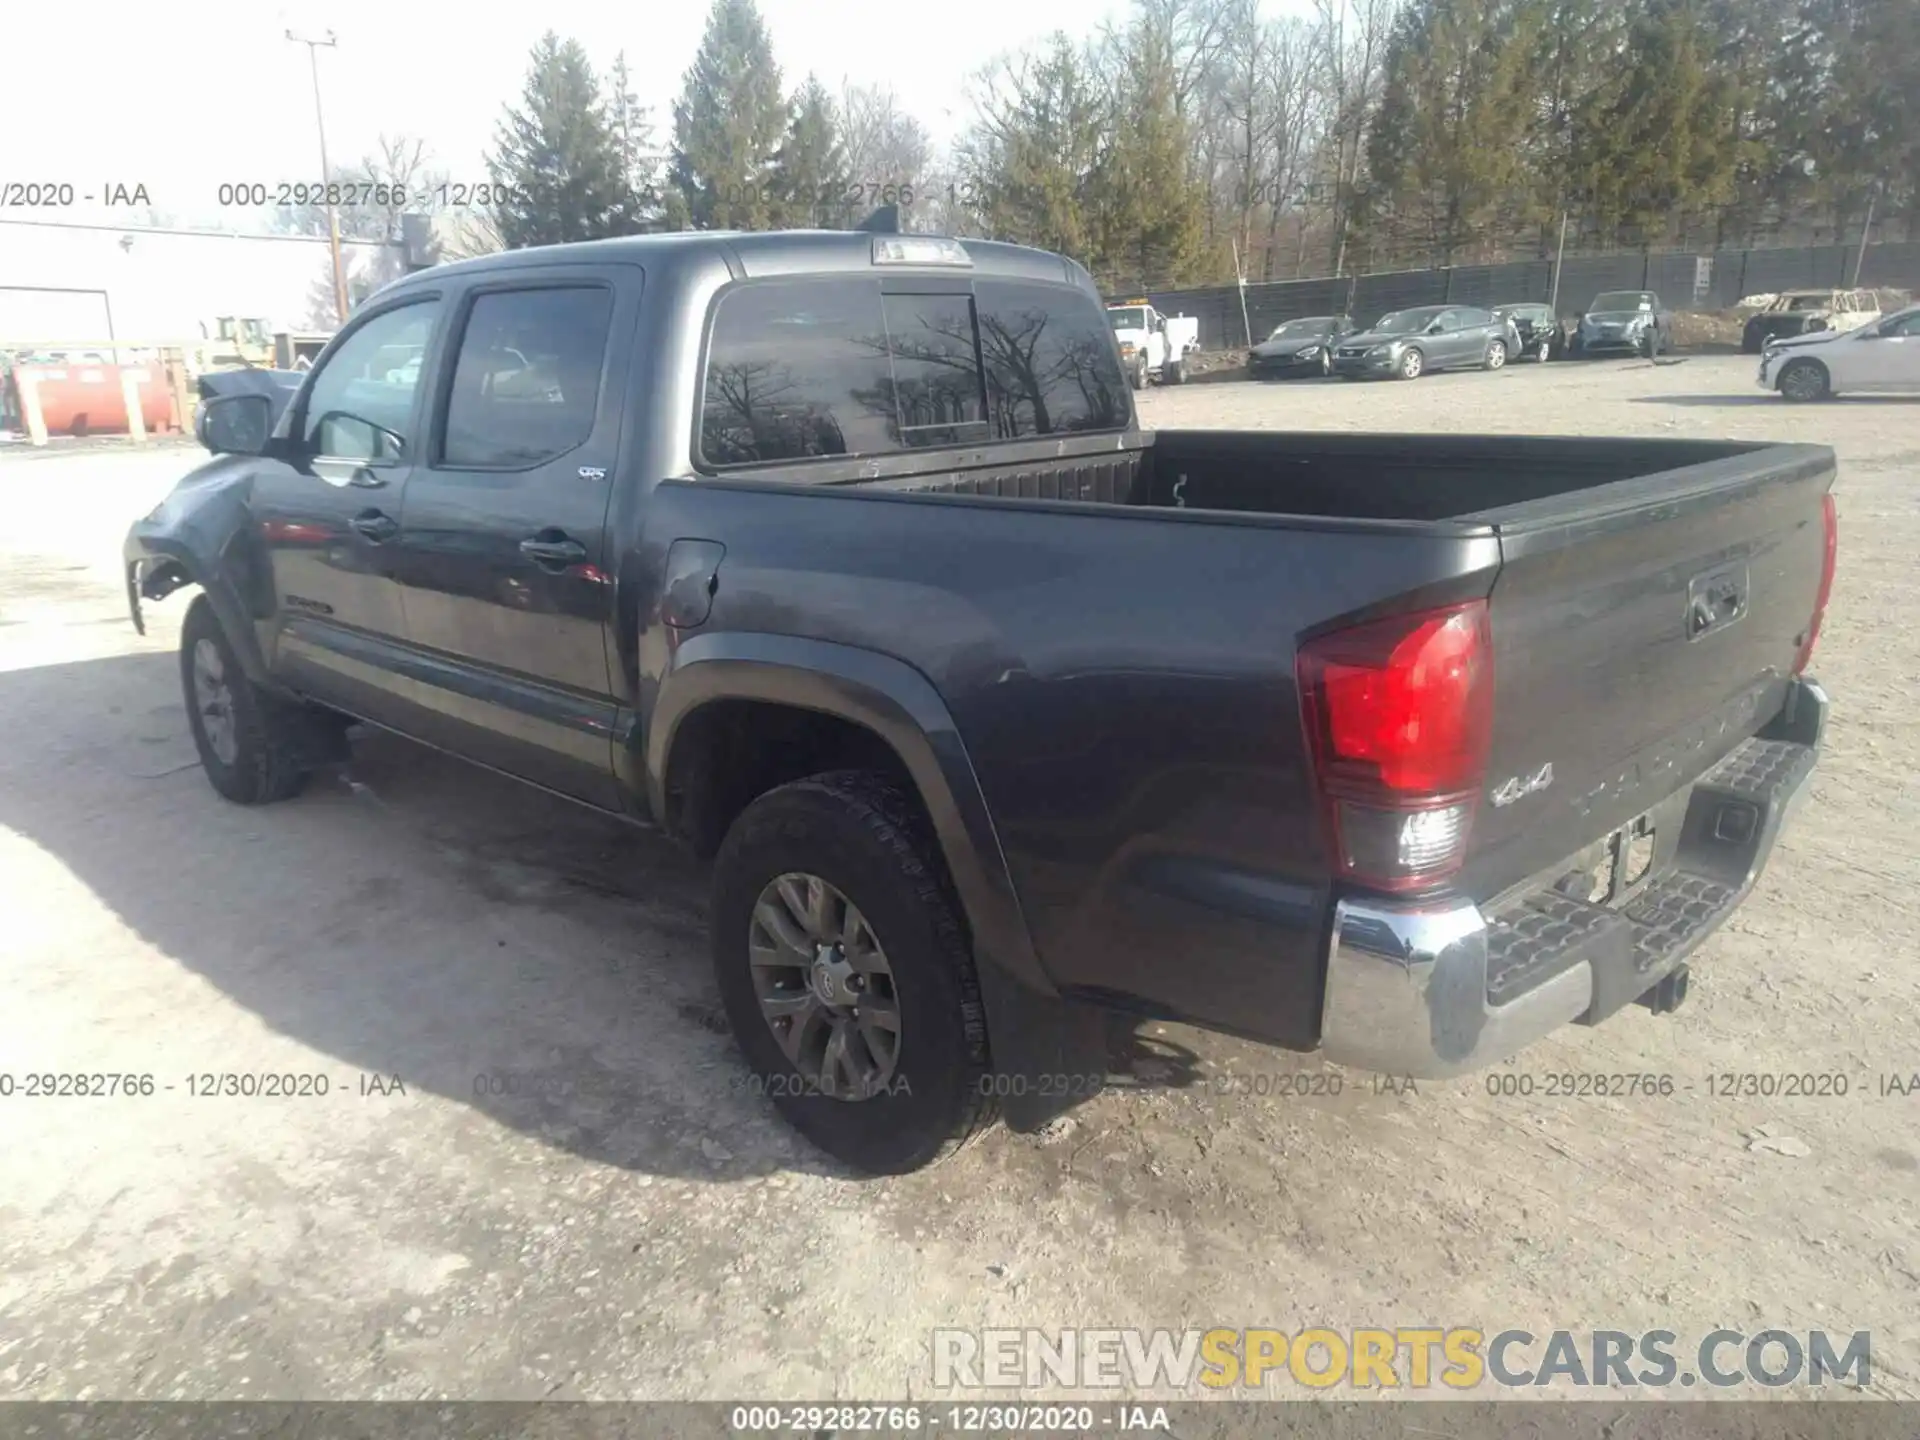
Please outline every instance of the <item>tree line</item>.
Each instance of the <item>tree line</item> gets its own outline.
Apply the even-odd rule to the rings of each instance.
[[[1856,241],[1871,211],[1878,236],[1920,232],[1920,0],[1314,0],[1307,15],[1267,16],[1259,0],[1141,0],[1089,39],[1055,34],[972,77],[973,122],[943,148],[883,84],[830,89],[811,75],[788,88],[755,0],[713,0],[701,44],[662,123],[634,92],[623,55],[600,74],[580,44],[548,33],[533,50],[522,94],[506,108],[487,162],[498,200],[468,217],[464,249],[514,247],[658,230],[852,226],[880,204],[899,204],[904,228],[1015,240],[1073,254],[1113,290],[1514,259],[1568,251]],[[341,176],[434,191],[424,147],[400,140]],[[347,234],[397,239],[397,214],[343,214]],[[290,228],[325,228],[314,214],[290,214]]]

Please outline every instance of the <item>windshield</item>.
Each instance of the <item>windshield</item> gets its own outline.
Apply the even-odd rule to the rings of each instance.
[[[1649,310],[1653,309],[1653,297],[1648,292],[1607,292],[1598,296],[1590,307],[1593,312],[1607,312]]]
[[[1146,329],[1145,312],[1142,308],[1133,308],[1109,310],[1108,314],[1111,327],[1114,331],[1129,330],[1141,330]]]
[[[1375,332],[1393,334],[1409,334],[1423,330],[1439,316],[1441,311],[1434,309],[1415,309],[1398,312],[1392,312],[1383,317],[1373,328]]]
[[[1275,328],[1269,337],[1270,340],[1317,338],[1329,335],[1334,327],[1331,319],[1322,317],[1299,319],[1288,322]]]

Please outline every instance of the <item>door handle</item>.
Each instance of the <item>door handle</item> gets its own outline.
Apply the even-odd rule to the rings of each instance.
[[[376,510],[368,510],[354,517],[350,523],[352,528],[362,536],[375,543],[380,543],[392,538],[401,529],[398,521]]]
[[[519,547],[521,553],[543,565],[568,566],[584,562],[587,558],[586,547],[557,531],[546,531],[522,541]]]

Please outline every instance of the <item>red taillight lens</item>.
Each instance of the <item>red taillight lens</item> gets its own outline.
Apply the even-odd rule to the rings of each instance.
[[[1805,638],[1795,659],[1794,674],[1801,674],[1809,663],[1822,626],[1835,576],[1837,553],[1837,512],[1833,495],[1829,492],[1822,497],[1824,537],[1822,570],[1814,607]]]
[[[1492,644],[1484,600],[1453,607],[1375,621],[1315,639],[1301,649],[1296,669],[1317,781],[1330,818],[1342,873],[1384,889],[1407,889],[1430,883],[1459,867],[1486,767],[1492,720]]]

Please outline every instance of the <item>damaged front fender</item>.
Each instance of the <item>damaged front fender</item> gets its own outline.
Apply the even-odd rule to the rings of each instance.
[[[123,549],[129,609],[137,633],[146,634],[141,601],[158,601],[189,584],[201,586],[248,677],[264,687],[272,685],[255,629],[255,620],[269,617],[272,609],[269,573],[249,505],[253,486],[251,466],[245,457],[221,457],[186,476],[169,495],[130,528]]]

